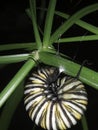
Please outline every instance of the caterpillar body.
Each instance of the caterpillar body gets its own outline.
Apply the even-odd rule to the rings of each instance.
[[[24,95],[24,102],[26,110],[29,114],[29,116],[33,122],[34,121],[38,126],[39,124],[42,128],[50,130],[65,130],[73,125],[77,124],[77,120],[81,119],[82,115],[83,115],[87,105],[87,93],[84,86],[81,81],[80,81],[77,79],[67,75],[64,73],[59,71],[59,69],[55,67],[48,66],[44,66],[44,67],[37,68],[36,70],[32,72],[25,86]]]

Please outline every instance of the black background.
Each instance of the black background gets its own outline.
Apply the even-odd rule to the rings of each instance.
[[[31,22],[25,12],[25,9],[29,7],[29,2],[25,0],[16,0],[12,1],[8,0],[9,1],[2,1],[2,3],[0,3],[0,44],[13,43],[27,42],[31,42],[34,41],[33,31]],[[86,66],[98,72],[98,51],[97,53],[98,47],[98,41],[89,41],[85,42],[79,41],[81,42],[60,44],[59,51],[71,57],[75,57],[75,60],[81,64],[82,64],[84,60],[89,60],[87,61],[91,64],[86,64]],[[90,130],[98,130],[98,124],[97,126],[98,116],[98,104],[97,100],[98,96],[98,91],[86,85],[86,87],[88,94],[88,99],[89,99],[88,103],[88,107],[86,113],[85,113],[87,118],[89,129]],[[24,107],[23,100],[22,100],[17,109],[12,119],[11,124],[9,128],[9,130],[20,130],[18,129],[30,130],[33,128],[33,124],[31,120],[29,119]],[[58,10],[62,10],[60,11],[65,12],[71,15],[81,8],[91,4],[96,3],[96,0],[74,0],[76,1],[70,0],[58,0],[56,8]],[[1,89],[6,85],[18,70],[21,66],[24,63],[20,63],[18,64],[11,64],[7,66],[2,70],[0,70],[1,75],[0,79],[1,83]],[[92,34],[87,31],[75,25],[74,24],[62,37],[83,35],[87,35]],[[98,11],[92,13],[86,17],[82,19],[98,27]],[[57,16],[55,16],[54,24],[52,32],[56,27],[60,25],[64,22],[64,20]],[[82,127],[80,122],[75,126],[74,126],[69,130],[82,130]],[[37,0],[37,5],[40,5],[41,1]],[[17,49],[16,53],[21,53]],[[36,129],[40,129],[42,128],[36,127]],[[48,2],[47,0],[46,4],[46,6]],[[6,54],[9,53],[10,52],[6,52]],[[40,21],[37,22],[40,24]],[[43,23],[41,23],[42,25],[43,27]],[[12,51],[11,54],[13,53]]]

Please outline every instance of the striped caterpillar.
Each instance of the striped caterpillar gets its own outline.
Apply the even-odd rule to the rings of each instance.
[[[29,116],[33,122],[34,121],[38,126],[39,124],[42,128],[50,130],[60,130],[58,129],[65,130],[71,127],[71,126],[76,124],[77,122],[77,120],[81,119],[82,115],[83,115],[85,110],[86,110],[87,100],[87,93],[84,86],[81,81],[80,81],[77,79],[67,75],[59,70],[58,68],[49,66],[44,66],[39,68],[38,68],[34,71],[31,74],[26,83],[24,93],[24,102],[26,110],[29,114]]]

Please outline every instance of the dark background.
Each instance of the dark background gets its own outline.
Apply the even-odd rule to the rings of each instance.
[[[29,7],[29,3],[28,0],[17,0],[12,1],[8,0],[9,1],[2,1],[2,3],[0,3],[0,44],[15,43],[26,42],[30,42],[34,41],[34,38],[32,26],[30,19],[28,17],[25,12],[25,9]],[[61,44],[59,48],[59,51],[71,57],[71,58],[75,57],[75,59],[78,63],[82,64],[84,60],[88,60],[89,64],[86,64],[86,66],[98,72],[98,41],[92,41],[84,42],[80,41],[80,42],[69,43]],[[88,107],[86,113],[85,113],[87,118],[89,129],[90,130],[98,130],[98,124],[97,126],[98,116],[98,100],[97,102],[98,95],[98,91],[86,85],[88,96],[89,101],[88,102]],[[9,130],[17,130],[22,129],[27,130],[31,130],[33,125],[32,121],[29,119],[24,107],[23,100],[22,100],[17,109],[13,117]],[[67,13],[71,15],[74,13],[78,10],[86,6],[91,4],[96,3],[96,0],[68,0],[58,0],[57,4],[56,9]],[[1,75],[0,79],[1,83],[1,88],[3,88],[10,80],[18,70],[21,66],[24,63],[21,63],[17,64],[11,64],[5,67],[4,69],[0,70]],[[87,35],[91,34],[91,33],[75,25],[73,25],[62,37],[72,36]],[[90,14],[83,18],[82,19],[98,27],[98,11],[95,12]],[[53,28],[52,32],[53,30],[54,32],[55,28],[62,24],[65,20],[57,16],[55,16]],[[74,125],[70,130],[82,130],[81,124],[79,121],[78,123],[75,127]],[[38,19],[38,23],[43,27],[43,22]],[[41,3],[41,0],[37,0],[37,3],[38,7]],[[16,50],[16,53],[20,53],[23,51]],[[40,129],[42,128],[36,127],[36,129]],[[9,52],[4,53],[9,55]],[[14,53],[12,50],[10,53]],[[48,2],[47,0],[46,4],[46,6]],[[40,12],[38,12],[39,16]]]

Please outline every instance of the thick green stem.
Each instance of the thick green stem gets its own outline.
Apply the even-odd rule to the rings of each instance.
[[[80,69],[81,65],[78,64],[71,61],[67,59],[65,59],[60,56],[45,52],[40,52],[40,54],[39,54],[41,62],[42,62],[46,64],[56,66],[64,70],[66,74],[76,77],[74,76],[78,76],[77,75]],[[98,90],[98,73],[92,70],[85,67],[83,67],[80,73],[79,78],[81,81],[88,85],[93,87],[94,88]]]
[[[35,62],[31,59],[29,59],[17,73],[9,83],[4,89],[1,93],[0,96],[0,107],[2,107],[2,106],[10,96],[15,90],[20,83],[27,75],[32,68],[35,64]]]

